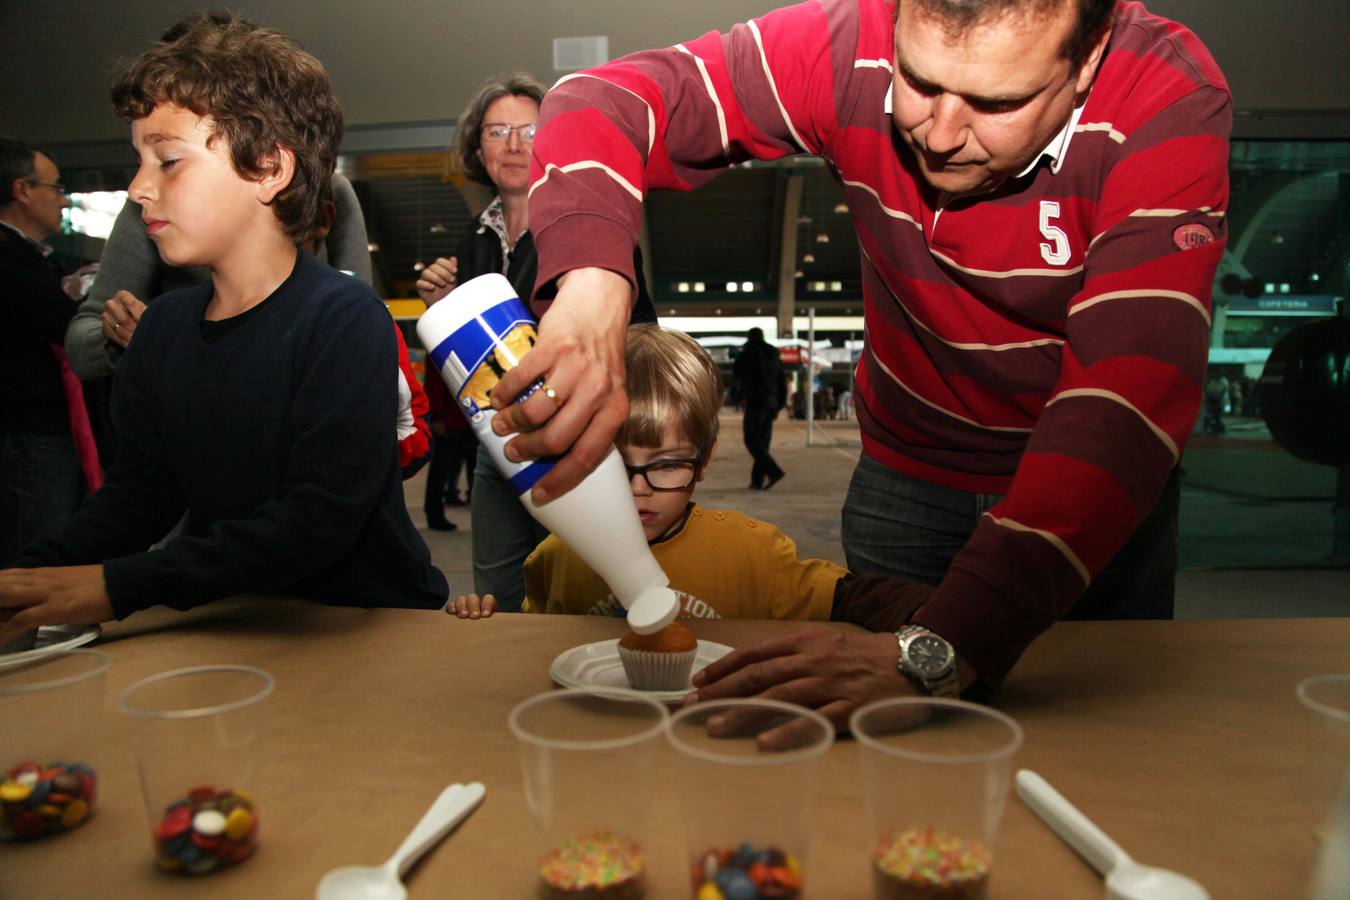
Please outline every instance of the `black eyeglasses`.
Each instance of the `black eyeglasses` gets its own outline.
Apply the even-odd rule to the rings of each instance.
[[[30,179],[26,182],[35,186],[43,186],[51,188],[64,195],[67,193],[65,185],[61,182],[44,182],[33,179]]]
[[[507,142],[510,136],[514,130],[523,142],[532,143],[536,133],[536,124],[510,125],[501,122],[482,125],[481,132],[483,139],[492,142]]]
[[[652,490],[658,492],[669,492],[686,490],[694,484],[705,451],[701,448],[695,458],[663,459],[639,466],[625,466],[629,480],[639,474]]]

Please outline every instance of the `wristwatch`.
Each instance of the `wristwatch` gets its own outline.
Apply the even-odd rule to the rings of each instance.
[[[895,632],[899,647],[899,658],[897,666],[900,673],[918,682],[924,690],[934,697],[955,698],[959,696],[959,676],[957,672],[955,651],[949,642],[922,626],[910,624]]]

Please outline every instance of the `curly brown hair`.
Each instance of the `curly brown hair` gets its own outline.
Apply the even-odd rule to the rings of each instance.
[[[269,156],[281,147],[295,155],[295,172],[290,182],[272,201],[273,210],[287,234],[298,243],[308,242],[317,219],[321,191],[333,174],[343,132],[343,114],[323,65],[294,40],[274,30],[236,18],[211,17],[203,14],[192,18],[178,39],[158,44],[124,65],[112,84],[111,96],[117,115],[129,122],[146,117],[159,105],[170,102],[212,122],[212,141],[222,136],[228,143],[232,165],[242,179],[256,179],[270,170]]]
[[[533,100],[538,105],[542,103],[546,88],[525,71],[490,77],[483,83],[468,103],[457,121],[451,155],[456,168],[470,180],[496,189],[477,152],[481,149],[481,129],[488,107],[496,100],[506,96],[517,96]]]

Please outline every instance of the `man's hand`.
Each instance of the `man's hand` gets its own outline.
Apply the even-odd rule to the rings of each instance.
[[[147,306],[127,290],[119,290],[107,302],[101,317],[102,330],[106,339],[125,349],[128,345]]]
[[[566,454],[532,490],[532,500],[540,505],[576,486],[606,457],[629,410],[624,385],[625,332],[631,313],[632,288],[623,277],[607,269],[587,268],[570,271],[559,282],[559,293],[540,323],[538,344],[500,382],[492,394],[493,406],[499,410],[492,425],[497,435],[520,433],[505,446],[506,456],[514,461]],[[541,389],[520,405],[512,402],[540,377],[556,396],[554,400]]]
[[[25,632],[41,625],[62,624],[82,625],[108,621],[114,617],[101,565],[33,569],[9,569],[0,571],[0,645],[6,644]]]
[[[697,690],[684,698],[684,704],[733,697],[756,696],[790,702],[816,710],[830,721],[838,732],[846,731],[850,714],[871,701],[894,696],[921,695],[916,685],[897,671],[898,647],[894,634],[845,632],[814,628],[760,642],[736,650],[695,674],[692,681]],[[759,745],[762,750],[777,750],[795,746],[798,737],[785,726],[759,736]]]
[[[423,301],[429,307],[450,293],[457,286],[457,256],[448,258],[438,258],[430,265],[424,268],[416,282],[416,290]]]

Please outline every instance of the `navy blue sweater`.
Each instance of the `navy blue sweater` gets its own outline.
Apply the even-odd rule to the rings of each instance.
[[[393,322],[369,287],[300,253],[292,273],[264,303],[218,328],[202,320],[214,287],[207,283],[167,294],[147,309],[119,369],[112,405],[119,452],[105,484],[60,533],[26,547],[14,565],[25,567],[103,563],[107,589],[117,618],[158,603],[182,610],[240,592],[269,592],[305,597],[336,605],[435,608],[443,604],[449,589],[405,510],[396,446],[397,352]],[[186,531],[157,550],[147,552],[187,511]]]

